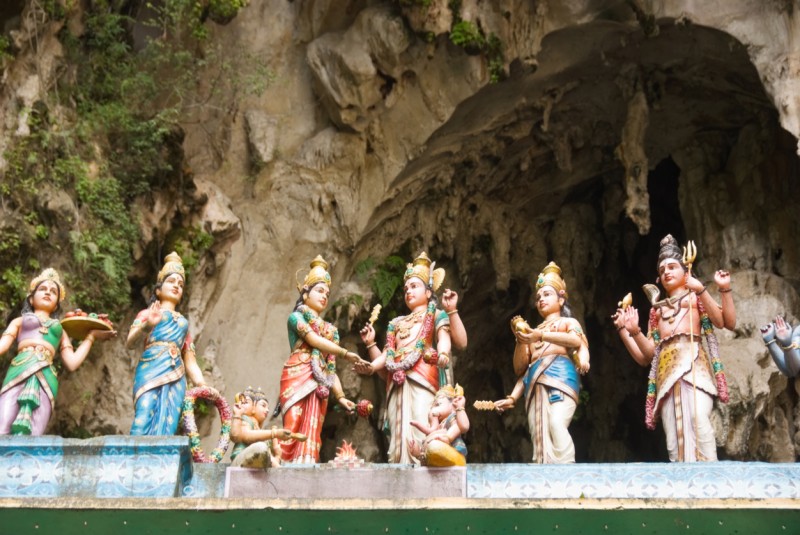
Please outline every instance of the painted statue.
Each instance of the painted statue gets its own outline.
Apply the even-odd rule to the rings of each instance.
[[[781,372],[789,377],[797,377],[800,372],[800,325],[793,328],[787,323],[783,317],[777,316],[773,322],[761,327],[762,337],[774,362]]]
[[[512,328],[516,341],[514,356],[514,368],[518,380],[511,394],[504,399],[494,402],[494,408],[500,412],[513,407],[524,396],[533,448],[533,461],[537,463],[575,463],[575,450],[573,441],[568,429],[579,401],[580,383],[579,375],[587,372],[590,368],[588,342],[579,322],[572,317],[567,301],[568,296],[566,284],[561,275],[561,269],[551,261],[539,275],[536,282],[536,308],[544,321],[532,330],[520,316],[512,319]]]
[[[300,296],[288,320],[289,344],[292,352],[284,365],[280,382],[280,407],[283,417],[283,427],[292,433],[304,435],[308,440],[302,441],[292,438],[280,442],[282,463],[310,464],[318,462],[321,443],[321,433],[330,395],[349,412],[355,410],[355,403],[345,397],[340,381],[336,373],[336,356],[354,363],[361,360],[358,355],[339,345],[339,333],[335,326],[319,317],[328,304],[331,280],[327,262],[319,255],[310,264],[310,269],[302,284],[298,284]]]
[[[135,413],[130,435],[175,435],[180,419],[180,412],[187,386],[186,374],[196,387],[206,384],[201,370],[196,361],[194,345],[190,336],[188,319],[176,310],[184,295],[185,273],[180,256],[174,252],[165,257],[165,264],[159,272],[149,307],[139,312],[130,329],[126,344],[131,349],[138,340],[143,339],[144,349],[135,371],[133,392]]]
[[[461,386],[444,385],[435,395],[433,405],[430,410],[427,424],[413,420],[409,423],[426,435],[421,444],[410,438],[408,446],[412,457],[419,460],[421,464],[435,467],[462,466],[466,465],[467,447],[462,437],[469,429],[469,420],[465,411],[465,400]]]
[[[369,374],[386,369],[386,388],[387,398],[385,406],[384,428],[389,434],[388,459],[390,463],[414,463],[408,447],[410,438],[422,443],[426,436],[410,422],[425,421],[437,391],[447,382],[446,369],[450,361],[451,340],[449,328],[450,324],[448,315],[437,310],[437,300],[434,293],[439,287],[445,276],[443,268],[435,269],[427,255],[423,252],[407,268],[404,277],[404,291],[405,301],[410,313],[393,319],[387,327],[386,344],[382,353],[368,341],[371,363],[356,364],[356,372]],[[367,331],[374,339],[374,332]]]
[[[16,340],[17,353],[11,361],[0,391],[0,435],[43,435],[53,410],[59,384],[54,360],[59,349],[62,363],[67,370],[74,371],[84,362],[95,340],[106,340],[116,335],[116,330],[91,330],[75,350],[58,317],[66,293],[56,269],[48,268],[30,282],[28,297],[24,301],[21,317],[14,319],[0,337],[0,355],[5,354]]]
[[[649,429],[655,429],[656,420],[660,417],[664,428],[670,461],[717,461],[716,440],[710,418],[715,396],[725,403],[728,399],[727,385],[713,327],[733,329],[736,323],[735,310],[731,295],[730,274],[720,269],[713,275],[722,299],[721,306],[712,298],[704,285],[691,274],[691,266],[696,253],[692,241],[683,254],[674,237],[668,235],[661,241],[657,267],[659,281],[666,291],[668,297],[659,301],[659,290],[653,285],[646,285],[645,290],[652,303],[646,336],[640,328],[638,311],[632,306],[618,310],[614,317],[621,339],[633,359],[642,366],[650,366],[645,421]],[[701,342],[701,336],[705,339],[706,349]]]
[[[269,404],[265,393],[260,389],[254,390],[250,388],[236,395],[236,401],[233,407],[233,420],[231,430],[231,437],[235,443],[231,455],[231,465],[235,467],[260,468],[280,467],[280,446],[277,439],[287,439],[291,438],[291,432],[285,429],[273,428],[269,430],[262,429],[263,424],[269,412]]]

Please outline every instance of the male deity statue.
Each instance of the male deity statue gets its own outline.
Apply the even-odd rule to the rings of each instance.
[[[690,273],[694,254],[685,255],[671,234],[662,240],[658,261],[658,279],[668,294],[666,299],[658,300],[659,290],[653,285],[644,286],[652,302],[646,335],[640,327],[638,311],[632,306],[617,310],[614,319],[623,343],[634,360],[642,366],[650,366],[645,418],[647,427],[653,430],[659,415],[663,424],[670,461],[717,461],[715,434],[710,420],[714,396],[727,403],[728,391],[713,326],[734,329],[736,320],[730,285],[730,274],[722,269],[716,272],[714,278],[721,296],[721,306],[712,298],[704,285]],[[701,334],[705,339],[708,351],[700,343]],[[691,242],[687,249],[694,249]]]
[[[423,252],[407,268],[404,276],[404,298],[410,314],[393,318],[387,329],[386,345],[381,353],[374,342],[374,331],[368,325],[361,333],[369,352],[371,363],[355,363],[358,373],[369,374],[386,369],[386,387],[387,397],[384,424],[389,433],[388,459],[390,463],[401,463],[412,464],[414,460],[409,449],[410,439],[420,443],[424,441],[425,434],[410,423],[426,421],[436,393],[448,380],[445,372],[450,360],[451,341],[449,315],[437,309],[437,300],[434,293],[443,281],[445,274],[443,269],[433,269],[431,259]]]

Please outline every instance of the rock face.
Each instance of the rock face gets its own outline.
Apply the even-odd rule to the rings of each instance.
[[[758,327],[779,313],[799,315],[800,261],[797,227],[800,120],[800,15],[792,2],[730,1],[464,1],[456,14],[447,2],[418,3],[311,0],[253,2],[226,27],[211,26],[212,38],[225,49],[252,52],[274,70],[274,80],[262,95],[232,95],[231,115],[208,111],[203,127],[186,123],[183,149],[196,191],[185,215],[217,238],[192,287],[188,307],[200,351],[216,363],[215,384],[225,384],[228,396],[248,385],[263,386],[275,401],[282,362],[288,355],[285,321],[296,299],[294,273],[319,253],[332,263],[333,301],[364,259],[425,251],[449,272],[445,284],[460,292],[459,309],[469,332],[469,348],[457,357],[456,376],[470,400],[502,398],[514,385],[508,319],[519,313],[536,322],[530,303],[533,279],[550,259],[562,266],[573,311],[588,332],[593,365],[583,384],[587,397],[571,428],[581,461],[666,460],[662,433],[644,430],[645,371],[627,357],[608,320],[619,298],[630,290],[643,317],[648,305],[636,288],[655,279],[657,243],[667,232],[698,244],[697,274],[707,282],[718,267],[731,269],[739,323],[735,331],[718,333],[732,398],[714,413],[722,458],[793,461],[800,447],[800,405],[795,380],[780,376],[759,339]],[[124,430],[130,419],[130,370],[119,348],[111,347],[101,359],[64,379],[60,418],[86,419],[89,431]],[[471,461],[527,461],[532,455],[524,416],[519,408],[503,416],[476,412],[468,441]],[[366,460],[382,460],[385,446],[375,424],[331,412],[324,431],[323,459],[329,458],[342,438],[352,440]],[[24,71],[19,59],[5,69],[1,111],[3,134],[25,130],[24,101],[47,81]],[[484,54],[470,55],[447,37],[457,20],[469,22],[487,39],[493,35],[503,44],[502,82],[489,84],[491,66]],[[348,398],[373,398],[378,414],[383,388],[377,379],[362,379],[340,366]],[[339,322],[346,346],[358,348],[357,323],[367,318],[350,310]],[[101,380],[113,383],[93,408],[77,409],[81,392],[94,392]],[[155,222],[172,222],[153,204],[141,207]],[[55,193],[46,200],[67,216],[70,210]],[[164,198],[160,209],[168,214],[174,200]]]

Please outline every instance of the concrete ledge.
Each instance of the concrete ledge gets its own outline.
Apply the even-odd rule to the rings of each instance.
[[[312,465],[263,470],[231,467],[226,470],[225,496],[236,498],[312,498],[316,499],[337,498],[359,498],[370,499],[391,498],[399,500],[415,498],[467,497],[467,469],[463,467],[445,468],[429,468],[399,465],[370,464],[357,468],[335,468],[324,465]]]
[[[48,436],[32,437],[0,436],[0,497],[26,496],[33,497],[57,497],[64,496],[110,498],[123,497],[173,497],[180,496],[185,484],[193,476],[188,437],[150,437],[108,436],[82,440]]]

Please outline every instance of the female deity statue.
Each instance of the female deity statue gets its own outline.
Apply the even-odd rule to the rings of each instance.
[[[78,347],[74,349],[69,337],[57,317],[66,294],[58,273],[55,269],[48,268],[31,281],[28,294],[22,307],[22,316],[13,320],[0,338],[0,355],[5,354],[16,340],[18,352],[11,362],[0,391],[0,435],[42,435],[50,419],[58,389],[57,371],[53,364],[58,348],[63,365],[70,371],[75,371],[85,360],[95,340],[106,340],[116,335],[116,330],[91,330]]]
[[[722,269],[716,272],[714,278],[722,297],[722,306],[718,305],[701,282],[691,275],[691,263],[695,258],[685,258],[674,237],[667,235],[661,242],[657,268],[660,282],[668,294],[666,299],[658,300],[659,290],[653,285],[644,285],[652,304],[646,337],[640,328],[638,311],[632,306],[618,310],[614,317],[621,339],[633,359],[642,366],[650,366],[645,419],[648,429],[655,429],[656,419],[660,416],[663,424],[670,461],[717,461],[716,440],[710,419],[714,397],[718,396],[722,402],[728,402],[728,391],[713,326],[734,329],[736,320],[734,304],[730,292],[730,274]],[[701,334],[705,337],[708,353],[703,347],[700,341]]]
[[[412,457],[420,460],[421,464],[435,467],[462,466],[466,465],[467,447],[462,437],[469,429],[469,420],[465,411],[465,400],[462,389],[458,384],[454,387],[448,384],[441,388],[436,394],[430,411],[427,425],[412,420],[410,424],[425,434],[425,439],[421,444],[416,442],[413,438],[409,440],[409,450]]]
[[[787,323],[783,317],[777,316],[773,323],[769,323],[761,327],[762,337],[775,364],[783,374],[793,378],[800,374],[800,325],[793,328]]]
[[[366,375],[385,369],[387,397],[384,423],[390,434],[388,456],[389,462],[411,464],[413,460],[408,448],[409,438],[421,443],[426,437],[419,429],[411,425],[411,421],[425,421],[436,393],[447,381],[445,370],[450,360],[451,341],[448,314],[437,311],[437,301],[434,293],[439,287],[445,276],[444,269],[432,269],[431,261],[425,253],[421,253],[412,264],[408,264],[404,277],[405,302],[411,314],[395,318],[388,324],[385,351],[380,351],[374,342],[374,331],[370,328],[362,329],[361,334],[368,348],[371,363],[358,363],[355,370]]]
[[[544,321],[532,330],[521,317],[512,318],[511,326],[516,340],[514,355],[514,368],[519,377],[511,394],[504,399],[494,402],[494,408],[500,412],[514,407],[524,393],[530,433],[533,444],[533,461],[537,463],[575,463],[575,447],[568,430],[579,399],[580,385],[579,374],[585,374],[590,368],[588,342],[578,321],[572,317],[567,302],[568,295],[565,281],[561,277],[561,269],[551,261],[538,276],[536,284],[536,308]]]
[[[134,396],[135,414],[130,435],[175,435],[179,424],[181,407],[186,389],[186,374],[196,386],[205,386],[202,372],[196,361],[194,344],[188,332],[189,326],[188,320],[175,309],[183,298],[185,274],[180,256],[173,252],[165,258],[165,264],[159,272],[149,308],[140,311],[130,329],[126,344],[129,349],[142,337],[144,342],[144,350],[136,367],[133,392]]]
[[[299,288],[300,296],[288,320],[289,343],[292,352],[283,369],[280,384],[280,408],[282,412],[284,428],[292,433],[306,435],[307,441],[292,439],[280,441],[283,463],[309,464],[318,462],[321,443],[321,434],[330,394],[348,411],[352,411],[356,404],[346,398],[336,371],[336,356],[352,362],[361,361],[359,356],[339,345],[339,332],[333,325],[323,320],[320,315],[327,306],[330,292],[331,277],[327,270],[328,264],[320,255],[310,263],[310,270]]]
[[[249,388],[238,394],[233,409],[233,421],[231,429],[231,437],[235,443],[234,447],[231,453],[231,465],[235,467],[262,468],[276,467],[280,465],[280,447],[277,439],[290,439],[291,433],[287,430],[274,428],[270,430],[261,429],[269,411],[269,405],[266,395],[260,389],[256,390]]]

